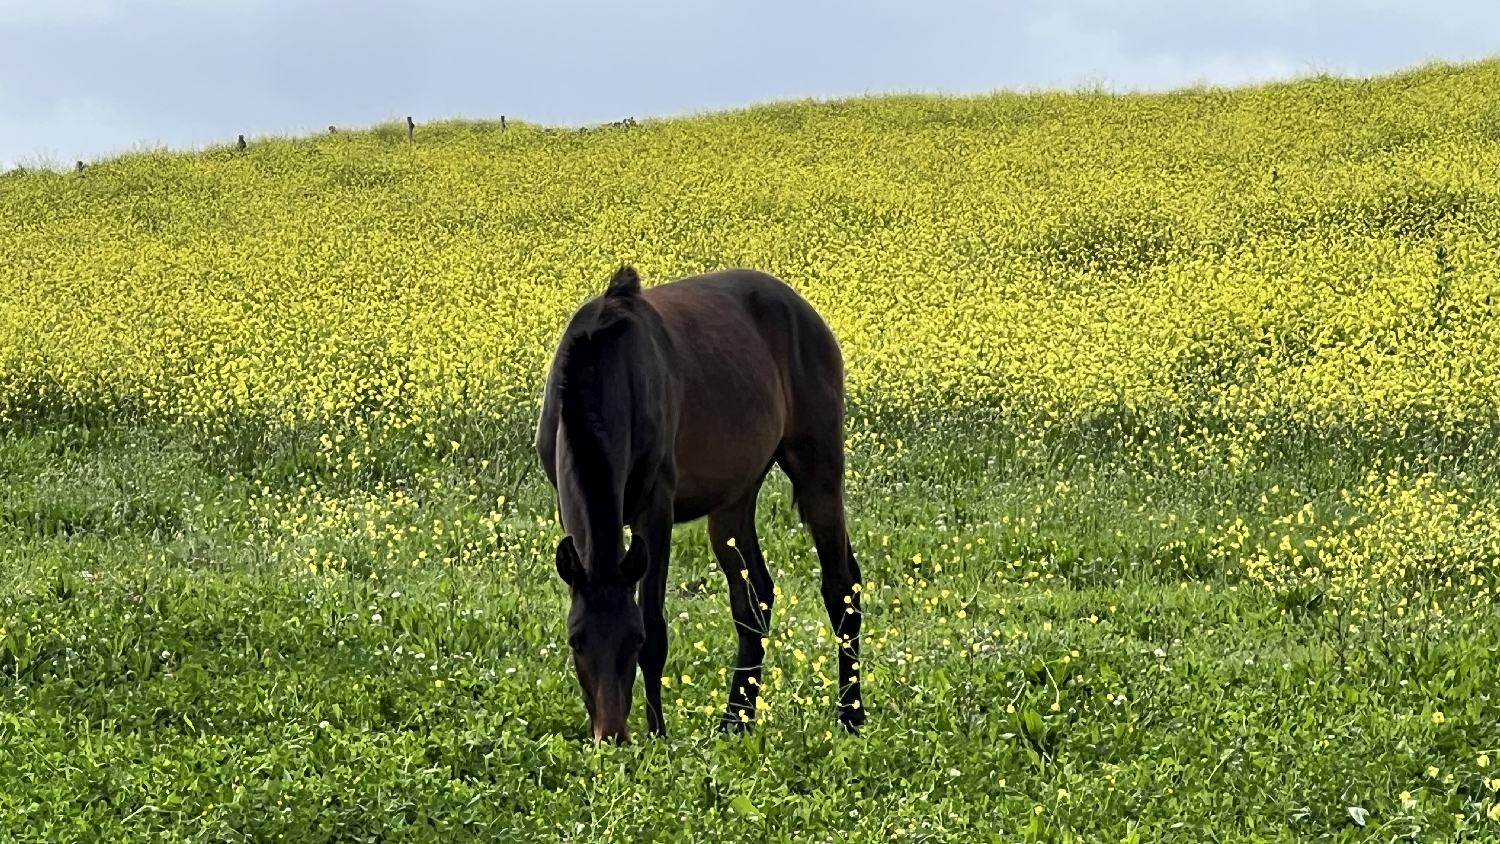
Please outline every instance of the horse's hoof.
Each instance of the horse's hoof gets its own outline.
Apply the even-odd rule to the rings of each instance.
[[[853,733],[858,733],[860,728],[865,724],[867,718],[866,711],[862,708],[857,709],[849,708],[841,711],[839,717],[839,721],[848,732]]]

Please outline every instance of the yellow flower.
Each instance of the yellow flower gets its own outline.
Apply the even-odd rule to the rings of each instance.
[[[1441,724],[1445,721],[1444,715],[1440,709],[1432,713],[1431,719],[1434,724]]]

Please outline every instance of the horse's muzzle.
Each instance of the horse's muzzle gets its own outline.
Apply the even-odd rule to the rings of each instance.
[[[596,744],[606,742],[622,745],[629,744],[630,740],[628,726],[622,717],[617,723],[610,723],[606,721],[597,721],[592,725]]]
[[[594,700],[595,705],[591,709],[591,725],[596,742],[610,742],[623,745],[629,743],[630,686],[625,683],[605,685],[597,690]]]

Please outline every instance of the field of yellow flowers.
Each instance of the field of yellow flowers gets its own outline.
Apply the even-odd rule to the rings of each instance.
[[[1497,583],[1500,525],[1500,61],[1357,79],[1316,78],[1235,90],[880,98],[775,104],[733,113],[575,129],[465,122],[352,130],[187,153],[133,153],[73,171],[0,174],[0,838],[110,840],[633,840],[1186,841],[1500,838]],[[529,442],[543,372],[562,321],[625,260],[649,283],[736,264],[772,271],[801,291],[834,326],[849,368],[850,523],[867,575],[869,728],[857,738],[836,734],[813,556],[780,481],[762,495],[764,542],[781,592],[760,728],[746,738],[715,734],[733,628],[701,526],[680,528],[674,552],[670,740],[595,749],[561,644],[564,599],[549,562],[559,529]]]

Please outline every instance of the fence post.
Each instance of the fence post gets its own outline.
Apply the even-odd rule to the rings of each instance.
[[[409,116],[407,117],[408,139],[409,143],[413,142],[414,138],[414,120]]]

